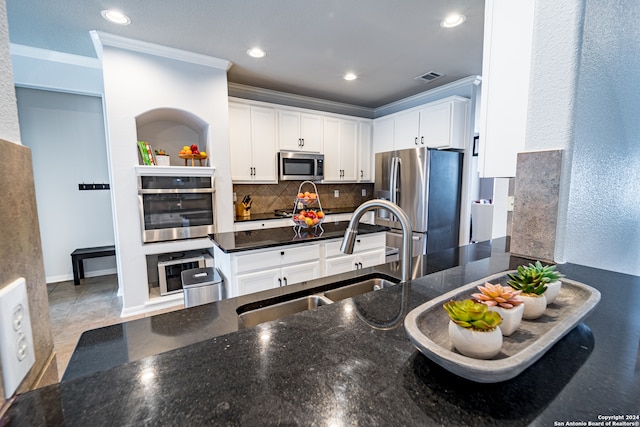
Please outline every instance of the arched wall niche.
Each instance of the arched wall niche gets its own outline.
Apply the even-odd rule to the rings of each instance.
[[[180,109],[170,108],[158,108],[143,113],[136,117],[137,139],[148,142],[154,150],[163,149],[170,158],[170,166],[184,166],[184,160],[180,159],[178,155],[183,146],[196,144],[200,151],[209,152],[208,130],[209,124],[192,113]]]

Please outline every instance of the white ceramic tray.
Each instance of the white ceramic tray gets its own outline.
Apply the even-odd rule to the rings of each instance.
[[[504,337],[502,351],[492,359],[484,360],[471,358],[458,353],[451,345],[448,334],[449,316],[442,306],[446,301],[470,299],[472,293],[477,292],[477,286],[486,282],[506,284],[508,274],[514,270],[496,274],[453,290],[412,310],[405,318],[405,328],[412,343],[427,357],[444,368],[462,377],[481,383],[493,383],[507,380],[516,376],[539,359],[558,341],[586,317],[600,300],[600,292],[586,284],[563,278],[560,292],[554,303],[550,304],[543,315],[535,320],[523,320],[519,329],[510,336]]]

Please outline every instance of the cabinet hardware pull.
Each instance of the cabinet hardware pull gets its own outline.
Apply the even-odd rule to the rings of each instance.
[[[416,136],[414,141],[415,145],[418,145],[418,139]]]
[[[280,288],[282,285],[282,279],[280,278],[278,278]]]
[[[362,269],[363,267],[362,263],[360,262],[361,263],[357,263],[359,264],[359,268]]]
[[[356,269],[358,269],[358,263],[356,263],[358,262],[354,263]]]
[[[363,170],[361,170],[361,172],[360,177],[363,178]]]
[[[282,250],[280,254],[282,255],[280,256],[283,256],[285,255],[285,252],[283,251]]]
[[[424,136],[421,136],[421,144],[424,145]]]
[[[283,278],[284,282],[284,285],[287,286],[288,286],[287,278],[285,277]]]

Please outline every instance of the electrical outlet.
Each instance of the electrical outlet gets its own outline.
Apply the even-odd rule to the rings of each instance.
[[[507,212],[513,212],[514,210],[514,196],[508,196],[507,199]]]
[[[0,357],[2,364],[2,372],[5,395],[8,400],[14,393],[35,362],[35,357],[25,278],[20,278],[0,290]]]
[[[339,190],[334,190],[334,197],[337,198],[339,197]]]
[[[366,194],[366,189],[362,189],[362,197],[366,197],[367,193]]]

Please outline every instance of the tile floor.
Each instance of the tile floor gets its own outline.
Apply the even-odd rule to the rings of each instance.
[[[47,284],[50,314],[50,321],[57,361],[59,379],[61,379],[80,336],[84,331],[127,321],[146,316],[153,315],[183,308],[180,306],[165,310],[123,318],[120,314],[122,307],[122,298],[117,295],[118,287],[116,274],[83,279],[80,285],[74,286],[72,281]]]

